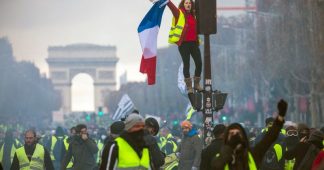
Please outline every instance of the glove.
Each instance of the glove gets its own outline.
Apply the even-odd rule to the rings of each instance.
[[[175,153],[178,158],[180,157],[180,152],[177,152]]]
[[[192,167],[192,169],[190,170],[198,170],[198,168],[196,167]]]
[[[285,117],[287,110],[288,105],[286,101],[282,99],[278,102],[277,106],[278,110],[279,113],[278,113],[281,117]]]

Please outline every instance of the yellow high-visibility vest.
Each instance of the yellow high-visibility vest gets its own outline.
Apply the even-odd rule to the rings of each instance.
[[[39,144],[36,144],[36,147],[32,156],[31,160],[30,162],[26,154],[24,146],[21,147],[16,150],[16,154],[19,161],[19,164],[20,170],[44,170],[45,168],[44,159],[45,151],[43,146]]]
[[[55,145],[57,141],[57,138],[59,138],[63,139],[63,141],[64,143],[64,138],[65,140],[66,136],[62,136],[56,137],[57,136],[52,136],[51,140],[51,144],[50,153],[51,160],[55,160],[54,154],[53,153]]]
[[[172,44],[173,44],[177,43],[180,39],[183,31],[183,29],[185,25],[185,17],[182,11],[179,8],[179,17],[177,23],[175,23],[175,19],[173,16],[171,28],[169,32],[169,37],[168,42]]]
[[[11,149],[10,158],[10,162],[11,164],[16,150],[16,149],[14,144],[12,144]],[[4,154],[3,156],[4,152],[4,145],[6,144],[3,144],[0,150],[0,162],[4,161],[3,160]]]
[[[150,159],[149,152],[147,148],[144,148],[142,153],[142,157],[140,159],[139,157],[132,147],[123,139],[123,138],[119,137],[114,140],[117,142],[118,148],[118,160],[117,169],[141,169],[139,168],[149,169],[150,165]]]
[[[104,144],[103,144],[102,140],[96,140],[97,145],[98,149],[98,151],[96,157],[96,161],[99,165],[101,162],[101,155]]]
[[[257,168],[255,162],[251,153],[249,151],[248,153],[248,160],[249,170],[257,170]],[[227,170],[229,170],[229,166],[230,165],[226,164],[224,169]]]
[[[68,137],[66,137],[63,142],[64,142],[65,150],[68,151],[69,145],[68,140],[67,142]],[[73,166],[73,159],[74,161],[73,157],[72,155],[72,157],[66,168],[69,169],[67,168],[72,168]]]

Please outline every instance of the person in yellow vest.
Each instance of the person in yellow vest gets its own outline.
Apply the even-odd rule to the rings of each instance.
[[[291,150],[299,143],[299,141],[297,127],[293,125],[291,125],[286,127],[286,138],[284,140],[286,147],[286,151]],[[294,165],[295,161],[295,159],[290,159],[292,160],[285,160],[285,170],[293,170]]]
[[[0,144],[0,162],[2,163],[3,167],[4,170],[10,169],[11,164],[16,150],[16,149],[21,146],[18,144],[17,146],[16,140],[13,135],[13,131],[12,129],[8,129],[5,135],[4,142],[1,146]]]
[[[169,43],[177,44],[183,63],[183,68],[184,80],[186,84],[188,93],[193,93],[194,90],[202,91],[202,87],[200,85],[200,78],[202,70],[202,64],[201,53],[199,47],[199,39],[197,33],[196,26],[197,28],[197,23],[195,13],[195,8],[193,0],[181,0],[178,9],[170,0],[167,4],[171,11],[173,15],[172,24],[171,29],[169,33]],[[195,66],[195,71],[193,79],[194,81],[194,89],[192,88],[192,80],[190,76],[190,54],[194,60]]]
[[[120,136],[120,134],[124,131],[125,125],[126,124],[122,121],[117,121],[113,123],[112,123],[109,128],[109,135],[105,140],[105,144],[104,148],[102,152],[100,165],[100,169],[106,170],[107,160],[109,152],[110,146],[115,143],[115,139]]]
[[[169,155],[176,152],[178,147],[176,139],[175,139],[171,133],[169,128],[167,127],[163,127],[161,130],[160,134],[166,139],[162,144],[161,149],[166,155]]]
[[[225,169],[226,170],[236,169],[253,170],[259,169],[261,165],[264,156],[266,152],[270,147],[272,143],[276,140],[284,123],[284,117],[286,114],[288,105],[286,101],[280,100],[277,105],[278,111],[278,115],[275,120],[272,126],[259,143],[256,144],[254,148],[250,148],[248,139],[245,131],[243,127],[238,123],[234,123],[228,126],[224,134],[224,143],[219,154],[216,154],[212,161],[212,169],[219,170]]]
[[[104,170],[127,169],[153,169],[150,166],[150,157],[148,148],[145,146],[144,135],[144,125],[145,127],[144,119],[141,115],[132,113],[128,116],[125,121],[125,130],[120,136],[116,138],[114,143],[107,144],[108,151],[107,149],[108,154],[103,154],[103,162],[107,162],[105,164],[100,166],[100,170]]]
[[[60,169],[61,162],[67,150],[68,149],[65,149],[64,141],[67,137],[62,127],[58,126],[55,131],[55,134],[51,136],[51,137],[46,146],[49,146],[49,148],[47,148],[50,152],[51,160],[52,158],[53,164],[55,169]]]
[[[54,170],[54,169],[50,156],[49,152],[41,145],[36,142],[36,137],[37,139],[36,132],[33,130],[27,130],[25,133],[25,142],[24,146],[21,147],[16,150],[10,170],[17,170],[19,169],[22,170]]]

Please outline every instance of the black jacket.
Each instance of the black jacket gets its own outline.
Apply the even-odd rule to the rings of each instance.
[[[90,138],[86,139],[88,140],[84,140],[79,136],[77,135],[73,137],[69,145],[68,151],[67,151],[62,163],[61,169],[65,170],[72,157],[73,157],[73,169],[78,170],[88,170],[93,169],[96,165],[95,155],[98,151],[98,148],[96,142]]]
[[[147,132],[145,132],[144,141],[145,141],[145,145],[148,147],[150,156],[151,164],[152,169],[155,170],[159,170],[161,166],[165,163],[165,154],[160,150],[156,140],[154,137]]]
[[[263,158],[266,152],[272,144],[277,138],[279,134],[284,123],[284,121],[280,121],[279,122],[278,117],[274,122],[273,126],[272,126],[259,143],[256,143],[255,147],[251,149],[250,150],[249,146],[243,151],[246,156],[245,158],[247,159],[247,154],[249,151],[252,155],[257,168],[258,169],[260,168],[262,161]],[[228,145],[227,145],[225,141],[225,145],[222,147],[221,151],[220,156],[216,157],[213,158],[212,165],[212,169],[224,169],[225,165],[230,163],[232,160],[233,149]],[[238,168],[235,169],[241,169],[242,167],[243,166],[237,164],[247,164],[247,162],[242,162],[239,158],[233,166]],[[245,141],[248,146],[249,144],[246,134],[244,133],[245,137],[244,137],[246,141]],[[227,135],[225,135],[225,140],[227,137]],[[243,132],[245,131],[244,130],[241,126]]]
[[[215,157],[217,153],[220,153],[220,150],[223,144],[223,139],[218,138],[213,140],[210,145],[209,145],[205,148],[202,151],[201,157],[200,170],[210,170],[211,168],[211,162],[213,158],[214,157]]]

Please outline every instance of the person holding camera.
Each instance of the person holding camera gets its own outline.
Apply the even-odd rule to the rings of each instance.
[[[214,157],[212,163],[212,169],[229,169],[227,170],[236,169],[259,169],[261,165],[264,156],[266,152],[270,147],[272,143],[276,140],[283,126],[284,122],[284,118],[286,114],[288,105],[286,101],[280,100],[277,105],[278,111],[278,115],[274,121],[273,125],[261,140],[260,142],[256,144],[254,148],[250,148],[248,139],[243,127],[238,123],[234,123],[228,126],[225,132],[224,139],[224,144],[219,154]]]
[[[72,138],[67,152],[65,155],[64,160],[63,158],[61,169],[65,170],[68,164],[73,157],[73,165],[72,169],[75,170],[91,170],[95,168],[96,166],[96,161],[94,155],[98,152],[98,148],[94,140],[90,138],[89,139],[89,135],[87,131],[87,126],[83,124],[80,124],[76,126],[76,132],[77,134]]]

